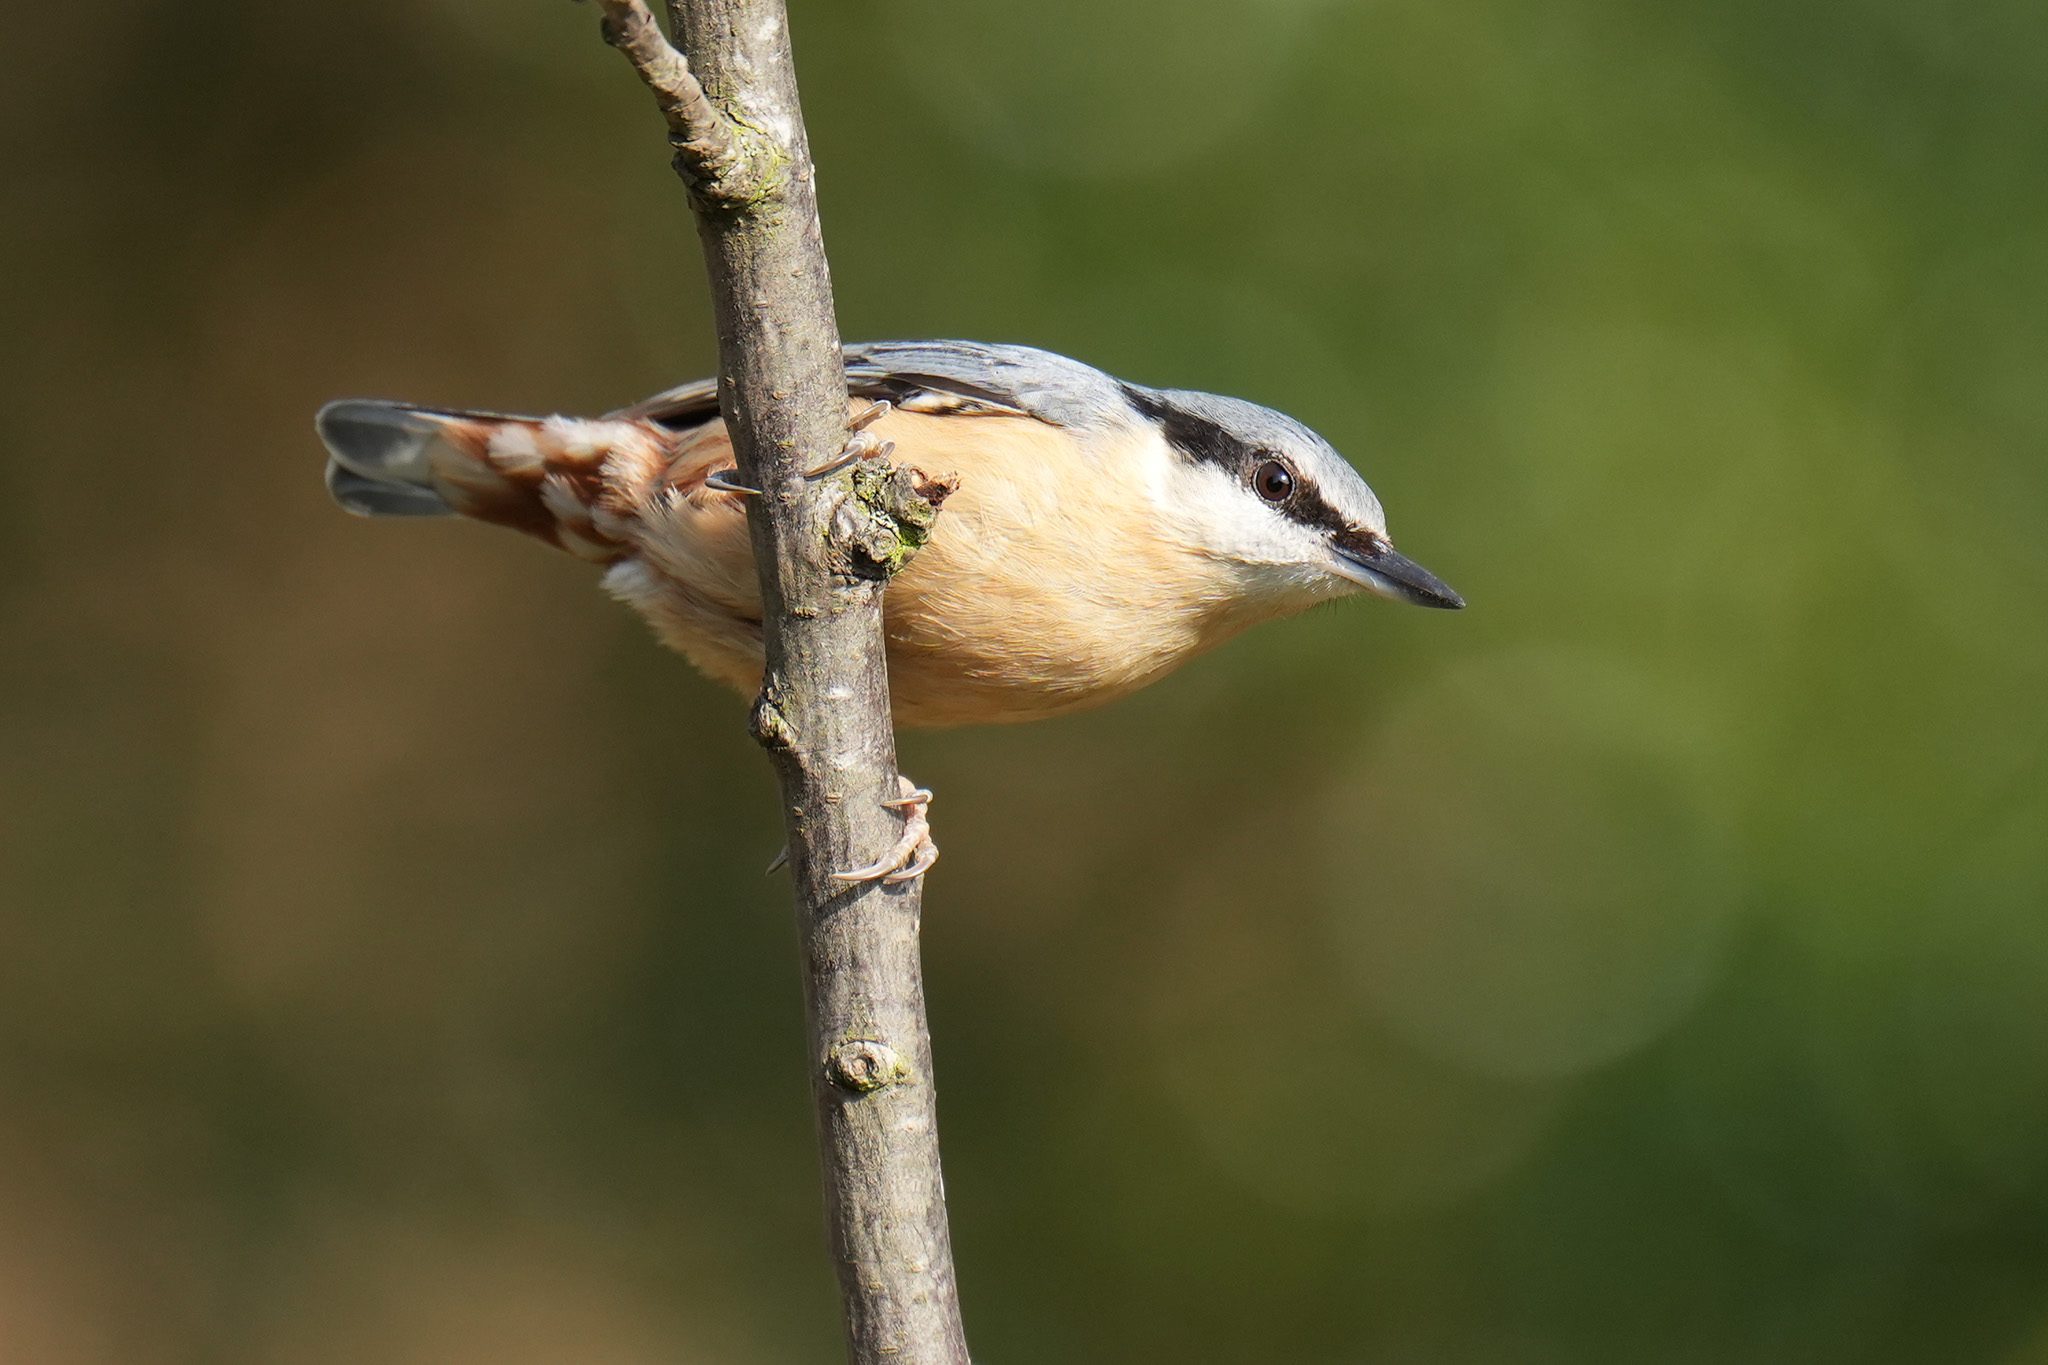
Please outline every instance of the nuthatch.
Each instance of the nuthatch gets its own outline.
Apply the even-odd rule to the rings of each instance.
[[[883,605],[894,716],[908,726],[1032,720],[1100,704],[1132,692],[1246,628],[1358,590],[1429,607],[1461,608],[1461,597],[1391,545],[1378,497],[1324,440],[1287,416],[1239,399],[1126,384],[1075,360],[1028,347],[945,341],[848,346],[849,460],[893,448],[906,465],[959,476],[929,541],[887,589]],[[528,418],[347,399],[322,408],[317,428],[330,453],[327,486],[344,509],[364,515],[459,515],[516,528],[605,567],[605,586],[708,675],[751,696],[763,672],[762,611],[744,509],[713,380],[680,387],[599,419]]]

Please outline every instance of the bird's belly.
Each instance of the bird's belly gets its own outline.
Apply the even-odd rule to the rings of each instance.
[[[987,580],[962,565],[945,574],[920,575],[916,561],[884,597],[890,681],[896,717],[902,724],[930,727],[1026,721],[1099,706],[1146,686],[1223,637],[1207,621],[1122,596],[1123,588],[1112,582],[1031,584]]]
[[[1062,618],[1025,610],[1008,619],[967,618],[897,584],[885,595],[886,645],[893,710],[898,724],[931,728],[1029,721],[1084,709],[1117,699],[1157,679],[1200,647],[1200,643],[1138,628],[1107,639],[1097,618]],[[614,573],[607,585],[649,619],[663,640],[714,680],[748,697],[758,690],[764,661],[758,625],[706,607],[678,585],[639,573]]]
[[[899,619],[889,627],[888,654],[892,702],[899,723],[920,727],[1019,722],[1067,713],[1107,703],[1146,685],[1171,669],[1177,658],[1135,659],[1128,650],[1112,654],[1092,647],[1094,642],[1081,633],[1038,632],[1012,637],[1000,632],[981,632],[969,640],[932,634],[919,621]]]
[[[919,728],[1019,722],[1085,709],[1126,695],[1165,674],[1206,642],[1166,617],[1079,604],[1060,594],[1002,592],[1003,585],[981,582],[971,575],[934,583],[907,572],[884,594],[886,645],[894,717],[898,723]],[[607,588],[645,615],[662,639],[712,679],[750,697],[759,687],[763,662],[760,625],[631,560],[608,576]]]

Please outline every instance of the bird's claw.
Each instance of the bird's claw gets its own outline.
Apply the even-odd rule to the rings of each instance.
[[[897,779],[900,795],[880,804],[905,812],[904,830],[896,843],[871,864],[861,868],[832,873],[834,880],[851,883],[879,881],[885,885],[901,885],[923,876],[937,861],[940,852],[932,838],[928,810],[933,797],[931,790],[918,787],[900,774]]]
[[[837,472],[853,464],[870,459],[885,459],[894,450],[894,443],[879,440],[867,431],[868,427],[892,410],[894,404],[885,399],[876,401],[850,421],[848,439],[837,456],[804,473],[806,479],[815,480]],[[763,490],[737,481],[737,467],[726,467],[704,476],[703,487],[719,491],[749,497],[761,497]]]
[[[895,406],[890,399],[880,399],[871,403],[867,408],[850,420],[849,431],[857,434],[889,414]]]
[[[762,496],[761,489],[736,482],[737,468],[717,470],[706,476],[703,481],[704,487],[729,493],[752,497]]]
[[[837,456],[805,473],[805,478],[815,480],[837,472],[853,464],[872,458],[885,458],[894,449],[893,442],[880,441],[866,429],[890,412],[894,405],[890,400],[882,399],[872,403],[849,422],[850,435]]]

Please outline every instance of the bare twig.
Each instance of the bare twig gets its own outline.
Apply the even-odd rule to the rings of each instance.
[[[759,134],[738,124],[711,101],[683,53],[666,39],[656,19],[643,0],[595,0],[602,13],[603,40],[623,54],[652,93],[668,127],[678,173],[708,204],[757,199],[768,186],[760,183],[779,159]]]
[[[691,187],[712,287],[721,359],[720,394],[742,485],[761,579],[766,670],[751,722],[780,777],[804,958],[808,1030],[832,1250],[839,1270],[850,1355],[857,1365],[965,1365],[939,1159],[931,1052],[917,945],[922,881],[848,883],[833,873],[871,863],[904,832],[905,815],[890,807],[907,788],[897,771],[883,651],[881,600],[887,579],[923,541],[950,483],[857,463],[846,478],[806,479],[806,471],[835,468],[849,434],[847,390],[782,0],[669,0],[673,28],[692,61],[669,45],[641,0],[603,0],[606,39],[626,55],[662,107],[681,175]]]

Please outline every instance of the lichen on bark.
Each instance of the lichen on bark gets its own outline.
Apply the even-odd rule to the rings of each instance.
[[[850,490],[834,519],[834,536],[845,553],[850,571],[857,577],[886,579],[901,571],[929,539],[944,501],[959,485],[955,475],[932,476],[912,466],[865,461],[852,467]]]

